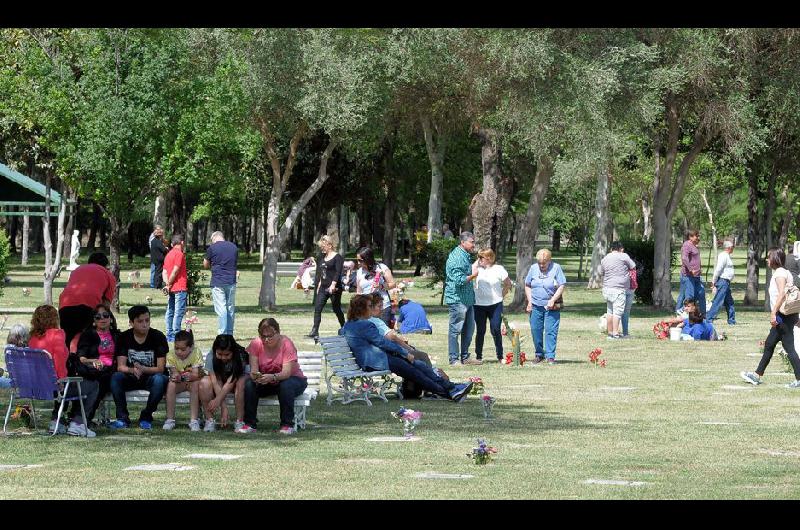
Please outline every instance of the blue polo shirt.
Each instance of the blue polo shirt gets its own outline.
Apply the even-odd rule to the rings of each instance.
[[[420,330],[432,330],[431,324],[427,319],[426,313],[423,307],[419,304],[413,301],[409,301],[399,306],[399,313],[397,321],[401,323],[400,332],[404,334],[411,333]]]
[[[236,285],[236,275],[238,259],[238,248],[234,243],[227,241],[219,241],[209,246],[206,253],[206,258],[210,263],[212,273],[210,287],[219,287],[232,285]]]

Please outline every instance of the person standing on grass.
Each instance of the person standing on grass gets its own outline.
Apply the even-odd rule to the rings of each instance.
[[[158,270],[158,276],[156,276],[157,267],[152,250],[154,239],[160,239],[163,234],[163,228],[159,225],[155,225],[153,231],[149,237],[148,242],[148,247],[151,251],[150,259],[151,263],[150,270],[150,288],[156,288],[156,277],[160,278],[161,272],[162,271]],[[161,255],[161,266],[163,266],[163,255]]]
[[[127,311],[131,328],[120,334],[116,347],[117,372],[111,376],[111,391],[116,405],[116,420],[109,425],[112,429],[121,429],[130,427],[130,421],[127,405],[126,392],[133,390],[147,390],[149,394],[145,408],[140,412],[139,423],[140,429],[152,430],[153,415],[163,397],[167,387],[168,379],[164,373],[169,345],[163,333],[150,327],[151,317],[148,306],[134,305]]]
[[[168,343],[174,341],[175,333],[181,329],[182,321],[186,311],[188,292],[188,279],[184,249],[184,238],[180,233],[172,236],[172,248],[167,255],[164,262],[163,278],[168,296],[167,310],[165,315],[166,325],[166,335]]]
[[[59,297],[59,319],[65,334],[65,343],[68,349],[74,338],[88,328],[92,327],[94,310],[98,304],[105,303],[111,304],[116,290],[116,280],[107,267],[109,263],[108,257],[103,252],[97,252],[90,255],[86,264],[79,267],[71,272],[67,284]]]
[[[446,262],[446,278],[444,290],[444,301],[449,307],[448,352],[450,365],[463,364],[482,364],[482,361],[470,359],[468,350],[471,343],[475,325],[474,311],[475,293],[472,281],[478,277],[478,265],[471,262],[471,256],[475,246],[475,239],[473,233],[465,231],[460,234],[460,244],[451,251]]]
[[[503,359],[503,350],[501,328],[503,309],[503,298],[510,291],[512,284],[508,273],[503,266],[495,263],[495,252],[490,249],[485,249],[478,252],[478,275],[475,281],[475,298],[474,315],[476,326],[475,349],[476,359],[481,361],[487,318],[489,322],[490,332],[493,338],[498,362]]]
[[[531,332],[536,352],[532,363],[536,364],[546,359],[548,364],[556,364],[556,354],[557,340],[560,323],[560,313],[562,306],[562,297],[566,282],[566,278],[560,265],[552,261],[551,251],[542,247],[536,254],[537,263],[532,264],[525,279],[525,289],[528,302],[526,310],[530,315]]]
[[[676,306],[676,312],[679,312],[683,304],[684,298],[694,298],[697,302],[701,312],[705,315],[706,311],[706,301],[704,285],[701,279],[701,265],[699,249],[698,247],[700,239],[699,231],[695,229],[687,230],[687,239],[683,244],[681,250],[681,263],[680,290],[678,300]]]
[[[235,315],[235,300],[237,277],[238,255],[238,247],[233,243],[225,240],[222,231],[215,231],[211,236],[211,244],[208,248],[203,263],[204,268],[211,269],[212,273],[210,284],[214,310],[218,317],[218,334],[233,335]]]
[[[603,277],[602,292],[607,304],[607,339],[618,339],[622,337],[618,332],[622,318],[626,310],[628,294],[630,287],[630,271],[637,266],[624,250],[622,243],[614,240],[611,245],[611,251],[601,261],[599,271]]]
[[[383,299],[383,308],[381,314],[381,318],[389,327],[391,324],[391,298],[389,294],[389,290],[395,288],[396,284],[391,271],[385,264],[376,262],[372,248],[364,247],[358,250],[357,257],[358,268],[357,275],[357,283],[356,294],[369,294],[375,292],[380,293]]]
[[[772,247],[767,253],[767,264],[773,271],[768,290],[771,310],[770,319],[771,328],[764,345],[763,355],[755,372],[740,372],[741,377],[746,381],[754,385],[759,385],[773,354],[776,346],[780,340],[789,359],[795,375],[795,381],[787,385],[787,388],[800,388],[800,359],[795,349],[794,340],[795,327],[798,322],[798,314],[783,315],[779,310],[786,297],[786,287],[794,285],[794,280],[791,273],[784,267],[786,259],[783,249]]]
[[[729,325],[736,325],[735,316],[734,301],[731,292],[731,283],[734,276],[734,267],[731,257],[734,247],[732,241],[725,241],[723,244],[723,251],[719,254],[711,283],[712,289],[713,299],[711,307],[706,317],[709,321],[713,321],[724,304],[727,311],[727,321]]]
[[[332,308],[339,322],[340,328],[345,324],[345,318],[341,307],[342,287],[342,275],[344,258],[336,252],[333,240],[328,235],[323,235],[317,244],[322,252],[322,257],[318,263],[315,278],[315,288],[316,294],[312,329],[308,336],[314,339],[318,338],[322,312],[330,297]]]
[[[149,241],[150,248],[151,270],[151,288],[157,289],[161,289],[164,283],[162,273],[165,258],[169,250],[166,245],[163,239],[164,232],[161,226],[156,225],[153,233]]]
[[[202,375],[203,360],[200,350],[195,348],[193,335],[192,331],[180,330],[175,334],[174,350],[167,354],[166,365],[169,372],[169,380],[166,393],[166,400],[167,418],[163,426],[164,430],[173,430],[176,424],[175,417],[176,400],[177,394],[187,391],[190,393],[190,421],[188,425],[192,432],[200,431],[198,416],[199,412],[199,386]]]

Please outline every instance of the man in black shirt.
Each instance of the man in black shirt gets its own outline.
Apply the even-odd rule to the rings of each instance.
[[[150,328],[150,312],[146,306],[134,305],[128,312],[131,328],[120,334],[116,347],[117,363],[117,372],[113,374],[110,384],[116,407],[116,420],[109,425],[113,429],[128,428],[130,423],[125,392],[132,390],[146,390],[150,393],[146,406],[140,414],[139,427],[149,431],[152,427],[153,415],[167,388],[168,378],[164,373],[167,353],[169,348],[165,335],[160,331]]]
[[[164,233],[162,228],[156,224],[156,226],[150,240],[151,275],[151,288],[160,289],[164,286],[162,275],[163,266],[166,255],[169,250],[165,245],[162,238]]]

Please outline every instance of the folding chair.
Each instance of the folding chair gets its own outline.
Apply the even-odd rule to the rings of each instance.
[[[5,360],[11,382],[11,390],[9,406],[5,418],[3,433],[7,435],[7,427],[15,398],[30,400],[34,425],[36,430],[36,413],[33,400],[55,400],[60,403],[56,422],[59,423],[64,410],[65,401],[79,400],[84,424],[87,424],[84,403],[84,397],[81,387],[82,377],[69,377],[58,379],[56,373],[53,360],[49,353],[44,350],[38,349],[7,346],[5,350]],[[66,397],[72,384],[77,384],[78,396],[72,397]],[[59,431],[55,428],[52,435]]]

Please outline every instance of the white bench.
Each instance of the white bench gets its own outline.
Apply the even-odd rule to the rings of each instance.
[[[392,384],[396,389],[393,393],[402,399],[399,383],[392,377],[392,372],[388,370],[380,371],[364,371],[358,365],[345,337],[341,336],[319,337],[326,361],[326,366],[330,369],[330,373],[326,374],[327,393],[327,404],[331,405],[333,401],[340,401],[344,404],[359,400],[364,401],[371,407],[370,395],[387,402],[386,393],[390,391]],[[336,376],[341,382],[337,385],[333,384],[332,380]]]
[[[302,371],[307,378],[307,387],[302,394],[295,399],[295,429],[306,427],[306,410],[318,396],[321,382],[322,354],[317,352],[298,351],[298,362]],[[127,403],[137,402],[146,403],[150,393],[144,389],[126,392]],[[99,411],[101,422],[105,423],[109,417],[109,406],[114,402],[113,397],[110,393],[104,397]],[[259,398],[259,409],[263,406],[279,406],[277,395]],[[182,392],[176,396],[176,405],[190,405],[190,392]],[[226,398],[226,404],[235,405],[234,396],[231,392]]]

